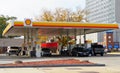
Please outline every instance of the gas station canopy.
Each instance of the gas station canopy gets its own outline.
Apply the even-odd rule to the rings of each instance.
[[[10,36],[8,35],[17,36],[24,36],[24,42],[22,46],[25,47],[23,46],[27,47],[27,48],[29,51],[28,55],[32,57],[31,51],[32,53],[34,49],[35,46],[36,50],[36,54],[34,54],[38,57],[42,56],[41,55],[40,52],[41,54],[40,48],[36,47],[40,45],[39,41],[38,40],[38,36],[49,36],[64,35],[68,35],[66,36],[73,35],[75,36],[80,35],[84,35],[84,42],[85,44],[86,36],[85,34],[93,33],[98,32],[110,30],[116,29],[120,28],[118,26],[118,24],[102,24],[92,23],[88,23],[72,22],[34,22],[30,20],[32,19],[25,19],[25,21],[15,21],[8,24],[8,25],[3,32],[3,34],[1,35],[6,36]]]
[[[83,35],[85,31],[86,34],[92,33],[104,31],[110,30],[117,29],[119,28],[118,24],[107,24],[101,23],[103,24],[98,23],[100,24],[96,23],[88,23],[72,22],[40,22],[24,21],[15,21],[8,24],[8,25],[3,32],[4,37],[5,36],[12,35],[16,35],[20,36],[25,34],[23,33],[28,29],[32,29],[34,35],[35,33],[36,35],[36,30],[40,30],[37,32],[41,35],[59,35],[60,33],[62,34],[66,34],[66,30],[67,32],[68,30],[70,35],[74,34],[74,30],[78,31],[77,32],[77,35],[81,34],[82,35]]]

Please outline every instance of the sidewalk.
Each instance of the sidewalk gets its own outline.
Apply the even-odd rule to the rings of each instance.
[[[81,57],[83,58],[79,57],[81,58],[75,57],[76,58],[82,60],[86,59],[85,60],[89,59],[91,62],[91,60],[96,63],[96,62],[100,63],[101,60],[102,62],[103,63],[107,65],[104,67],[95,67],[97,66],[89,67],[79,67],[81,66],[77,67],[72,66],[74,67],[43,67],[31,68],[33,67],[29,68],[0,68],[0,73],[23,73],[21,72],[25,73],[29,73],[27,72],[32,73],[120,73],[120,69],[118,68],[120,68],[119,64],[120,58],[120,52],[112,52],[107,54],[111,54],[106,56],[100,57],[102,56],[90,57]],[[40,58],[27,59],[19,58],[22,60],[26,62],[31,61],[41,61],[48,60],[52,60],[53,58]],[[4,61],[6,62],[7,61],[13,62],[12,59],[9,59],[13,57],[12,56],[10,57],[8,57],[4,59],[2,60],[1,58],[1,62]],[[57,59],[62,59],[60,58],[55,58],[54,57],[55,61]],[[107,61],[108,59],[110,61],[109,62]],[[111,60],[112,60],[111,63],[110,60]],[[16,55],[15,58],[16,60]],[[4,56],[2,57],[4,58]],[[17,59],[19,59],[18,57]]]
[[[116,71],[116,70],[103,67],[47,67],[43,68],[1,68],[0,71],[2,73],[120,73],[120,69],[119,71]]]
[[[106,54],[115,54],[118,55],[116,54],[120,55],[120,52],[109,52]]]

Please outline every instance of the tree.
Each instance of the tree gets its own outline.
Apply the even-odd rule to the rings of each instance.
[[[71,12],[70,16],[69,17],[70,21],[73,22],[88,22],[87,18],[86,17],[88,13],[88,11],[80,9],[79,7],[76,11],[77,12]]]
[[[2,34],[4,30],[8,24],[7,22],[8,20],[17,19],[16,17],[10,16],[12,17],[1,15],[0,16],[0,38],[3,38]]]
[[[54,15],[54,20],[57,21],[63,22],[64,20],[64,22],[68,21],[69,11],[68,9],[58,8],[56,8]]]
[[[56,8],[55,11],[45,10],[42,12],[44,13],[40,14],[42,15],[35,19],[38,21],[47,21],[62,22],[88,22],[86,17],[88,13],[87,11],[83,9],[83,10],[79,8],[76,9],[76,11],[73,11],[69,9],[61,8]],[[64,36],[57,38],[59,39],[59,43],[60,41],[64,47],[67,43],[68,45],[68,42],[72,39],[68,39],[69,36],[67,34],[66,36],[62,37]]]
[[[39,21],[53,21],[53,15],[51,11],[44,9],[42,14],[41,14],[39,18],[36,17],[36,20]]]
[[[63,22],[88,22],[87,18],[86,17],[86,16],[88,13],[89,12],[84,9],[77,8],[76,11],[73,11],[69,9],[61,8],[56,8],[55,11],[51,11],[46,9],[44,9],[40,16],[36,17],[35,20],[40,21],[54,21],[58,22],[56,21]]]

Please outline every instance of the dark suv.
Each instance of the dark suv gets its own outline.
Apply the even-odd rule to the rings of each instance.
[[[100,54],[102,57],[104,54],[104,49],[103,45],[92,45],[91,47],[95,56],[97,55],[95,54]]]
[[[71,54],[73,55],[71,56],[92,56],[92,50],[91,49],[87,49],[83,47],[74,47],[72,50]]]

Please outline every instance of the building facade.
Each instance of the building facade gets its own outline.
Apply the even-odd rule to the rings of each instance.
[[[120,13],[119,15],[120,11],[120,0],[86,0],[86,8],[89,13],[87,16],[88,21],[91,23],[120,23]],[[113,34],[113,42],[120,42],[120,36],[119,38],[120,34],[120,30],[119,29],[117,30],[112,30]],[[105,32],[99,32],[97,36],[98,38],[98,42],[103,42],[104,40],[104,34],[108,34]]]
[[[114,23],[115,19],[115,1],[117,0],[93,0],[95,1],[91,0],[86,0],[86,9],[88,10],[89,14],[87,17],[90,22],[104,23]]]

